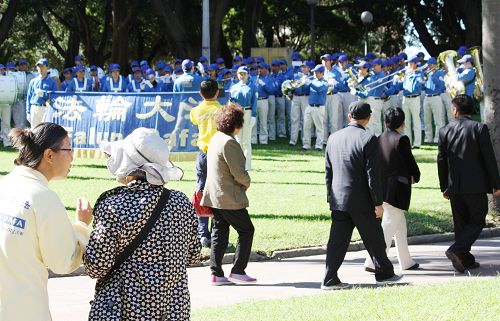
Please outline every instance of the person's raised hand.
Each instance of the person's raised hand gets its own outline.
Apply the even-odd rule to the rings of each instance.
[[[78,198],[77,200],[77,204],[76,211],[77,220],[83,222],[88,225],[91,223],[93,216],[93,210],[89,203],[87,199],[82,198]]]
[[[384,210],[382,205],[378,205],[380,206],[375,206],[375,214],[376,218],[381,218],[383,214]]]
[[[449,194],[447,190],[445,190],[442,195],[443,195],[444,198],[448,200],[449,200]]]
[[[500,189],[493,189],[493,196],[496,197],[500,197]]]

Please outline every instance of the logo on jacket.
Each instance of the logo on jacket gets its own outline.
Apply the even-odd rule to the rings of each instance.
[[[0,224],[4,224],[12,226],[17,228],[24,229],[25,229],[26,221],[26,220],[16,217],[4,214],[0,214]]]

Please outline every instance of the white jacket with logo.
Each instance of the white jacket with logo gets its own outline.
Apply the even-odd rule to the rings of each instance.
[[[47,180],[43,174],[35,170],[18,165],[13,171],[0,180],[0,321],[51,321],[49,309],[47,286],[48,274],[46,267],[59,274],[69,273],[75,270],[81,263],[84,250],[89,238],[90,231],[85,223],[79,222],[72,225],[69,219],[64,206],[55,192],[49,189]]]

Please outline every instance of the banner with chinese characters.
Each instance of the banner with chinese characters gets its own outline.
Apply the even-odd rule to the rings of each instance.
[[[191,109],[197,106],[202,99],[198,92],[184,93],[101,93],[93,92],[72,94],[60,92],[51,93],[50,105],[47,110],[45,121],[54,122],[66,128],[69,132],[73,149],[98,149],[101,141],[113,141],[123,139],[135,129],[139,127],[153,128],[159,132],[160,136],[167,140],[172,152],[192,152],[197,151],[198,128],[190,122],[189,115]],[[227,98],[219,98],[220,103],[225,105]]]

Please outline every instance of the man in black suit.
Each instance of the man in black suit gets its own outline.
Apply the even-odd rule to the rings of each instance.
[[[470,116],[473,111],[473,99],[465,95],[459,95],[452,100],[452,114],[455,121],[442,128],[439,133],[439,141],[438,145],[439,151],[437,159],[440,184],[443,197],[450,200],[454,223],[455,233],[455,241],[445,253],[456,270],[462,273],[467,269],[479,267],[478,263],[470,252],[472,246],[485,225],[485,219],[488,209],[487,193],[492,193],[496,196],[500,196],[500,179],[496,161],[487,125],[471,120]]]
[[[349,107],[349,125],[345,128],[332,134],[328,139],[326,151],[326,180],[328,201],[332,212],[332,221],[326,259],[326,274],[321,289],[328,290],[347,288],[348,284],[342,283],[338,277],[337,272],[343,261],[348,248],[354,227],[358,230],[366,248],[375,265],[375,277],[378,284],[389,284],[399,281],[403,276],[394,274],[393,265],[388,259],[386,254],[384,237],[380,222],[383,213],[380,171],[380,153],[377,138],[364,129],[370,120],[371,112],[370,105],[362,102],[353,102]]]

